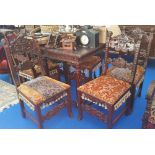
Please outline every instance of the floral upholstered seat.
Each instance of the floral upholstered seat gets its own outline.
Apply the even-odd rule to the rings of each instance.
[[[124,80],[128,82],[130,81],[131,72],[132,71],[127,68],[122,68],[125,70],[121,70],[125,72],[124,73],[120,73],[123,75],[120,75],[119,71],[117,70],[119,70],[118,67],[112,66],[113,67],[109,68],[107,74],[110,75],[111,75],[119,79]],[[135,85],[137,85],[141,79],[144,80],[142,79],[145,71],[143,67],[139,65],[138,64],[135,77],[134,82]]]
[[[130,88],[130,84],[124,81],[120,80],[117,79],[110,76],[104,76],[104,75],[97,78],[79,87],[78,90],[83,93],[87,95],[87,94],[98,99],[102,102],[112,105],[118,101],[119,101],[119,98]]]
[[[17,88],[19,92],[19,98],[22,98],[23,100],[27,99],[36,105],[40,104],[47,100],[55,95],[56,95],[64,91],[69,88],[71,87],[68,85],[53,79],[46,76],[41,76],[43,77],[39,77],[30,81],[28,81],[22,84]],[[63,94],[63,96],[61,97],[63,97],[67,94]]]
[[[104,122],[108,124],[108,128],[112,128],[112,125],[125,113],[126,113],[129,108],[129,103],[131,96],[131,85],[127,82],[120,80],[108,75],[103,75],[83,85],[78,88],[78,109],[79,113],[78,118],[81,119],[83,118],[83,112],[84,110],[90,113],[91,115],[95,116]],[[124,104],[125,105],[119,114],[114,118],[113,115],[116,110]],[[99,109],[95,107],[99,106],[105,109],[108,113],[106,113],[100,109]],[[93,104],[97,104],[94,107]]]

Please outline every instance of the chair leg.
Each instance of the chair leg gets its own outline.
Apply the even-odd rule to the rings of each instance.
[[[108,111],[107,124],[108,129],[111,129],[113,124],[112,123],[112,119],[113,121],[112,117],[114,112],[114,108],[115,107],[112,106],[108,107]]]
[[[100,77],[102,73],[102,65],[100,68]]]
[[[61,81],[60,75],[61,77],[60,73],[60,69],[58,67],[57,71],[58,71],[57,75],[58,73],[58,81]]]
[[[94,70],[94,80],[96,78],[96,74]]]
[[[138,93],[138,97],[141,97],[142,89],[143,85],[143,81],[140,85]]]
[[[64,74],[66,83],[69,83],[69,67],[67,63],[65,61],[63,64]]]
[[[127,111],[126,114],[127,115],[131,114],[133,110],[134,106],[135,94],[136,87],[134,86],[131,90],[131,95],[128,102],[129,102],[128,105],[129,106]]]
[[[42,129],[43,127],[42,122],[42,118],[40,106],[35,106],[36,113],[38,118],[38,128]]]
[[[24,103],[20,98],[19,101],[22,114],[22,117],[25,118],[26,118],[25,110]]]
[[[67,92],[67,104],[66,102],[67,106],[67,110],[69,115],[69,117],[73,117],[72,108],[72,100],[71,95],[71,91],[70,88]]]
[[[81,96],[81,92],[78,91],[77,94],[77,98],[78,102],[77,100],[78,108],[78,120],[82,120],[83,116],[82,102]]]
[[[92,80],[92,70],[89,70],[89,81]]]
[[[132,111],[131,111],[130,107],[131,108],[130,106],[131,102],[131,97],[129,97],[126,102],[126,109],[125,114],[126,116],[130,115]]]

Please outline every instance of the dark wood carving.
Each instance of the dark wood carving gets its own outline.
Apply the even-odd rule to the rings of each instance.
[[[140,50],[141,40],[137,40],[135,43],[134,59],[133,62],[131,69],[131,73],[130,80],[129,82],[131,87],[125,92],[123,94],[116,102],[112,105],[103,101],[101,101],[92,95],[90,95],[83,91],[78,90],[78,99],[79,119],[82,119],[83,115],[83,110],[87,111],[92,115],[96,116],[97,117],[108,124],[108,128],[112,128],[112,125],[118,121],[120,117],[124,114],[128,114],[127,115],[131,113],[131,111],[130,111],[133,106],[134,96],[134,89],[135,91],[134,82],[135,76],[137,68],[138,61]],[[82,95],[84,95],[86,99],[89,99],[91,103],[92,102],[103,104],[105,106],[106,106],[108,113],[106,116],[102,113],[96,109],[93,108],[88,105],[83,104],[82,101],[82,100],[86,100],[84,99],[82,99]],[[125,106],[119,114],[114,117],[114,113],[116,109],[115,110],[115,105],[126,95],[127,95],[130,90],[131,94],[126,98],[125,99],[126,104]],[[109,39],[106,45],[105,56],[105,68],[104,72],[105,76],[108,70],[108,65],[110,62],[110,53],[109,46],[110,36]]]
[[[43,120],[49,119],[54,116],[62,109],[66,107],[66,102],[65,101],[61,103],[57,106],[51,110],[46,113],[45,116],[42,117],[42,121]]]
[[[34,103],[27,97],[21,92],[20,93],[18,89],[17,92],[17,93],[20,97],[20,102],[19,102],[21,107],[22,115],[24,118],[26,117],[30,118],[33,122],[37,124],[39,128],[43,128],[43,122],[45,119],[49,119],[49,117],[51,117],[57,114],[59,110],[63,108],[64,107],[66,107],[68,111],[68,114],[71,118],[72,116],[72,101],[70,93],[70,88],[68,85],[68,88],[64,88],[64,90],[48,99],[36,105],[35,103]],[[35,47],[33,48],[28,48],[32,45],[28,43],[30,42],[28,41],[24,42],[24,40],[21,41],[20,44],[16,42],[10,45],[9,44],[6,39],[6,41],[4,43],[4,47],[6,54],[13,78],[13,79],[17,89],[20,85],[22,81],[20,81],[17,75],[17,74],[19,70],[19,64],[17,67],[14,62],[12,54],[16,48],[15,47],[16,43],[18,45],[25,45],[26,47],[20,49],[26,50],[25,49],[29,52],[35,52]],[[59,102],[58,107],[57,107],[51,111],[53,112],[48,112],[45,117],[42,115],[41,110],[42,106],[44,105],[48,106],[52,101],[57,102],[58,99],[60,102],[60,99],[64,93],[68,95],[67,96],[62,98],[65,100],[61,105]],[[29,107],[31,103],[31,105],[36,113],[37,115],[37,119],[28,112],[26,110],[24,106],[24,101]],[[26,68],[25,67],[24,64],[22,67]],[[18,49],[17,51],[19,52]],[[29,65],[28,63],[27,65]],[[22,99],[21,97],[22,95]]]
[[[83,105],[83,110],[87,111],[87,112],[93,116],[95,116],[99,119],[105,123],[107,122],[107,116],[103,114],[103,113],[90,106],[86,104]]]

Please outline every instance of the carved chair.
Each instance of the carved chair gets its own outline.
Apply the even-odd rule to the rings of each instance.
[[[146,97],[147,103],[146,109],[144,115],[143,114],[142,124],[142,128],[145,129],[155,129],[155,81],[152,81],[148,89]]]
[[[78,88],[78,109],[79,113],[78,118],[81,119],[83,118],[83,112],[84,110],[88,112],[92,115],[95,116],[100,119],[108,125],[108,128],[112,128],[112,125],[124,114],[129,114],[129,110],[131,105],[132,99],[133,82],[134,82],[137,66],[139,54],[139,49],[140,43],[139,41],[136,47],[135,45],[135,53],[133,63],[134,64],[131,71],[130,82],[126,82],[117,78],[111,76],[107,74],[107,63],[109,52],[109,40],[106,44],[105,57],[105,73],[101,76],[83,85]],[[117,111],[120,113],[116,115],[114,115],[115,111]],[[99,111],[98,107],[102,107]],[[122,111],[117,110],[122,108]],[[105,110],[104,112],[102,109],[103,107]]]
[[[31,66],[31,61],[26,60],[21,63],[23,64],[16,64],[14,60],[13,59],[12,52],[11,52],[14,48],[18,49],[15,43],[10,46],[9,45],[7,41],[7,40],[4,41],[4,47],[8,61],[9,67],[10,67],[13,80],[16,86],[17,92],[22,113],[23,118],[29,118],[38,125],[39,128],[43,128],[43,121],[44,121],[57,114],[61,109],[66,107],[68,112],[69,116],[72,117],[72,102],[71,97],[70,86],[61,82],[46,76],[41,76],[26,82],[22,83],[19,79],[19,72],[20,70],[24,70],[29,66]],[[25,104],[31,109],[36,112],[37,118],[35,117],[26,109]],[[56,106],[52,107],[51,107],[49,111],[48,111],[44,114],[42,113],[42,109],[54,105]]]
[[[54,33],[59,30],[57,29],[59,28],[58,25],[37,25],[39,26],[28,25],[28,27],[31,27],[31,30],[29,30],[29,34],[25,37],[28,39],[35,39],[40,46],[44,46],[48,45],[49,42],[51,37],[51,33]],[[49,71],[49,76],[58,80],[60,80],[60,75],[62,63],[60,62],[55,61],[48,59],[47,58]],[[55,67],[52,69],[50,68]],[[27,26],[26,24],[25,26]]]
[[[12,52],[13,59],[17,66],[18,65],[23,63],[24,62],[25,64],[26,61],[30,62],[30,63],[26,69],[22,70],[19,71],[19,75],[21,80],[30,80],[37,77],[41,75],[41,68],[39,60],[39,57],[38,57],[34,54],[40,52],[40,49],[35,39],[27,39],[24,35],[20,35],[15,39],[17,40],[13,41],[8,40],[8,36],[7,39],[10,45],[13,44],[15,45],[13,46],[17,48],[13,48],[11,52]],[[59,76],[58,65],[49,60],[48,61],[49,76],[53,78],[57,79],[61,78]]]
[[[136,73],[133,85],[133,90],[132,92],[134,97],[132,98],[134,99],[136,95],[136,88],[138,91],[137,95],[140,97],[141,95],[143,83],[148,60],[150,48],[151,48],[151,44],[153,36],[152,34],[146,35],[148,34],[143,34],[142,39],[141,37],[140,54],[138,60],[138,65],[136,71]],[[115,59],[111,61],[112,66],[112,67],[109,68],[107,72],[108,75],[113,76],[120,79],[125,81],[128,82],[130,81],[131,71],[133,64],[131,63],[127,63],[120,55],[120,57]],[[119,73],[123,70],[126,71],[126,75],[125,73],[123,74]],[[133,105],[132,104],[131,110],[133,109]],[[110,61],[105,61],[109,63]],[[134,100],[131,102],[134,103]],[[106,66],[108,67],[108,63]],[[129,55],[128,53],[127,55]]]

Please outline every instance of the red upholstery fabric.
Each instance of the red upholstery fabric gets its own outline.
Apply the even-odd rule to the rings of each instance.
[[[6,60],[3,60],[0,64],[0,73],[7,72],[8,70],[8,65]]]
[[[0,46],[0,64],[2,60],[6,59],[6,58],[5,52],[2,46]]]
[[[111,105],[115,104],[122,95],[125,94],[126,91],[129,90],[130,86],[129,83],[125,82],[126,81],[119,80],[110,76],[107,76],[103,75],[99,77],[79,87],[78,90],[85,94],[87,94],[104,102]]]

